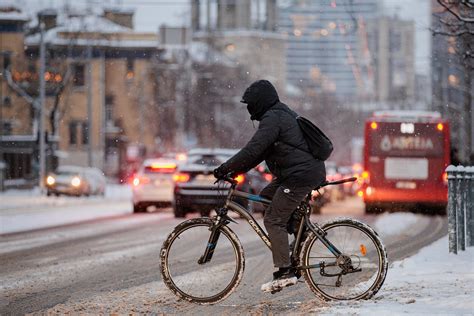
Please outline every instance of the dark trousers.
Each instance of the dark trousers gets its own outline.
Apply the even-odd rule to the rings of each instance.
[[[261,191],[260,195],[268,199],[272,199],[271,203],[265,211],[264,222],[272,247],[272,253],[274,266],[279,268],[284,267],[289,267],[291,264],[289,253],[289,244],[287,226],[293,212],[300,203],[313,188],[313,186],[305,186],[301,187],[291,186],[286,186],[275,179]]]

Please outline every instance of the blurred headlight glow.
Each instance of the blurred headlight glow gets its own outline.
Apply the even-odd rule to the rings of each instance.
[[[77,187],[79,187],[81,184],[81,179],[78,177],[74,177],[71,181],[72,186]]]
[[[48,176],[46,180],[46,183],[49,185],[53,185],[55,182],[55,178],[52,176]]]

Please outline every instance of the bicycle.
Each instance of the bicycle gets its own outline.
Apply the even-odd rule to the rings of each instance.
[[[228,225],[237,222],[227,215],[229,211],[235,212],[249,224],[271,251],[271,244],[267,235],[251,214],[232,199],[242,198],[268,205],[271,201],[260,196],[236,190],[236,181],[228,176],[221,180],[231,183],[224,206],[216,210],[217,215],[212,218],[198,218],[185,221],[176,226],[164,242],[160,252],[161,272],[165,285],[179,298],[198,304],[212,304],[222,301],[234,291],[241,281],[245,267],[244,252],[241,242]],[[311,209],[309,203],[312,197],[310,192],[294,212],[299,220],[295,237],[294,248],[291,253],[291,261],[298,277],[303,276],[312,292],[322,300],[345,300],[368,299],[375,295],[381,287],[386,277],[388,262],[385,247],[375,231],[364,223],[348,218],[335,219],[321,226],[310,221]],[[314,190],[318,192],[323,187],[357,180],[356,177],[330,182],[326,181]],[[271,293],[277,292],[282,289],[277,289]]]

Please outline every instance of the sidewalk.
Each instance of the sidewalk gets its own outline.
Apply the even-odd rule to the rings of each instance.
[[[458,255],[448,254],[448,237],[446,236],[427,247],[422,249],[418,254],[402,261],[394,262],[389,269],[387,278],[379,293],[373,298],[367,301],[332,302],[324,307],[312,309],[312,313],[327,315],[385,315],[416,314],[435,315],[439,314],[448,315],[474,315],[474,247],[469,248],[464,252],[459,252]]]
[[[64,196],[56,197],[49,197],[41,195],[38,188],[31,190],[11,190],[0,194],[0,234],[12,233],[67,224],[104,217],[132,213],[131,192],[129,186],[109,185],[106,189],[105,197],[80,197],[82,198]]]

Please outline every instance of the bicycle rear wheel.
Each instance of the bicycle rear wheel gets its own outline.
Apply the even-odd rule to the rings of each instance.
[[[229,227],[223,225],[219,229],[220,234],[211,261],[200,265],[198,261],[203,255],[208,243],[211,232],[210,228],[214,225],[210,218],[198,218],[186,221],[178,225],[165,241],[160,252],[161,266],[161,273],[166,286],[177,296],[188,301],[201,304],[212,304],[218,302],[228,297],[241,281],[244,269],[244,255],[241,243]]]
[[[343,273],[343,262],[339,261],[335,266],[326,266],[321,270],[320,268],[304,269],[303,274],[309,287],[319,298],[326,300],[345,300],[368,299],[377,293],[385,279],[388,267],[388,262],[385,247],[375,232],[367,225],[351,219],[337,219],[322,226],[323,230],[327,233],[326,237],[346,258],[350,258],[350,263],[354,269],[360,269],[360,271]],[[301,261],[305,267],[323,262],[325,265],[336,262],[336,258],[319,239],[315,234],[311,233],[306,240],[303,246]]]

